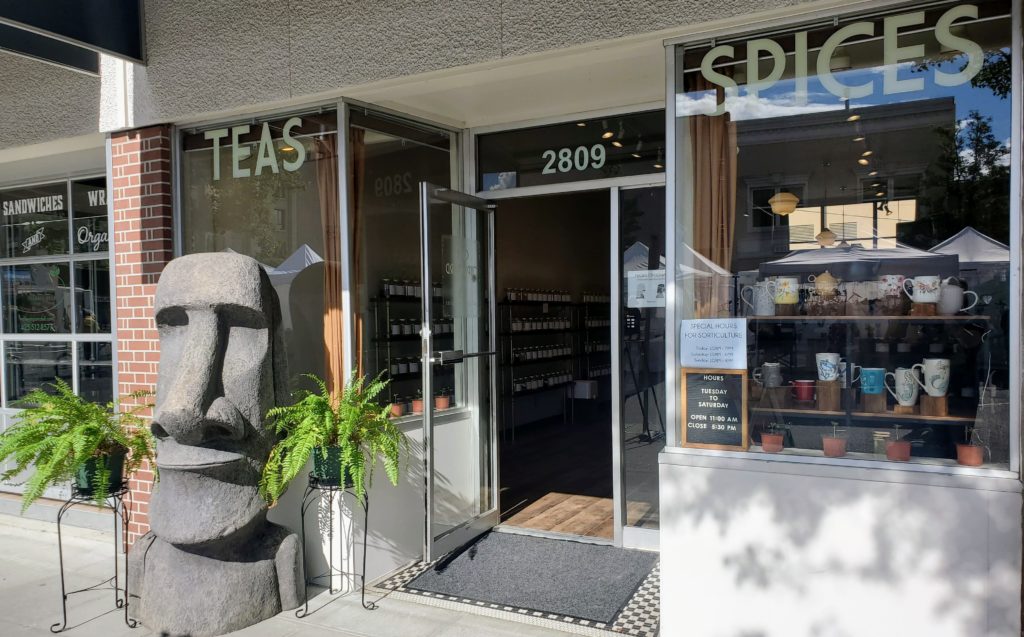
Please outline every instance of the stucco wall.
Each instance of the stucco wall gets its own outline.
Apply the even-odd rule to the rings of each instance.
[[[0,59],[0,109],[5,115],[0,125],[0,149],[103,130],[199,118],[226,111],[271,107],[290,100],[338,92],[345,87],[704,22],[796,4],[806,0],[729,0],[713,3],[702,0],[676,0],[656,3],[645,0],[480,0],[396,0],[370,3],[360,0],[271,0],[255,3],[245,0],[177,0],[146,3],[147,66],[128,70],[130,113],[119,112],[125,97],[111,66],[104,63],[103,98],[100,80],[3,53]],[[101,115],[101,103],[105,98],[107,114]]]
[[[173,120],[211,111],[320,93],[369,82],[681,26],[794,4],[800,0],[733,0],[711,3],[700,0],[679,0],[655,3],[643,0],[574,0],[562,2],[535,0],[400,0],[378,3],[355,0],[323,0],[305,3],[276,0],[256,4],[243,0],[212,3],[201,0],[182,0],[147,4],[147,40],[150,61],[143,80],[151,90],[151,114],[158,119]]]
[[[101,103],[101,79],[4,52],[0,52],[0,148],[28,145],[56,139],[95,133],[99,130]]]
[[[662,612],[662,634],[716,637],[831,637],[928,635],[932,637],[1000,637],[1020,634],[1021,484],[1014,479],[966,478],[839,467],[795,467],[769,461],[712,459],[667,452],[660,457]]]

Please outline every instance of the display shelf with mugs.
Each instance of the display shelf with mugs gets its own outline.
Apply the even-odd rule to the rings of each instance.
[[[923,459],[956,463],[956,444],[962,444],[964,430],[973,431],[978,422],[979,360],[985,360],[984,335],[990,331],[990,315],[977,311],[979,299],[959,278],[926,273],[888,273],[846,280],[830,268],[795,276],[768,276],[739,288],[739,308],[747,317],[750,380],[750,409],[752,440],[783,429],[788,437],[784,448],[771,453],[806,454],[899,461]],[[886,445],[876,444],[884,434]]]

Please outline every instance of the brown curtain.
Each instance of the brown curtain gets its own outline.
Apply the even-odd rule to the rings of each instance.
[[[350,223],[349,234],[352,244],[352,297],[354,308],[356,371],[359,376],[363,376],[365,372],[363,356],[364,352],[364,320],[359,308],[363,306],[362,300],[363,256],[361,232],[361,205],[363,198],[366,165],[365,142],[365,130],[361,128],[349,127],[349,146],[351,150],[351,192]]]
[[[693,249],[724,270],[731,272],[735,234],[737,183],[737,152],[736,125],[726,113],[718,116],[697,115],[689,117],[693,164],[692,187],[694,206]],[[728,315],[732,280],[731,276],[717,274],[701,277],[695,283],[695,315],[704,318]],[[700,76],[693,90],[706,90],[712,87]],[[718,101],[724,99],[723,90],[718,86]]]
[[[341,392],[346,372],[343,367],[344,339],[344,318],[342,308],[341,251],[337,141],[337,135],[324,135],[317,138],[316,148],[318,153],[316,171],[324,239],[324,311],[323,332],[325,381],[332,392]]]

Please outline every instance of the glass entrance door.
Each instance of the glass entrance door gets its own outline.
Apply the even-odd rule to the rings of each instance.
[[[498,524],[496,480],[495,413],[493,400],[495,377],[493,242],[493,205],[481,199],[422,181],[419,188],[423,318],[422,329],[422,389],[424,401],[423,437],[426,484],[426,531],[425,560],[430,561],[451,551]]]

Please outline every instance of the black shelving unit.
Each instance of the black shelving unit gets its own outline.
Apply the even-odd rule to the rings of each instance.
[[[933,416],[916,413],[866,412],[861,409],[858,390],[850,384],[842,390],[841,409],[831,411],[818,410],[813,403],[782,406],[761,401],[752,401],[750,411],[752,430],[775,423],[791,426],[821,427],[822,433],[831,429],[833,423],[847,430],[902,428],[911,437],[915,430],[935,429],[931,439],[920,442],[932,446],[926,456],[941,449],[950,439],[963,437],[963,429],[975,426],[976,399],[960,397],[958,389],[972,385],[974,357],[985,355],[985,345],[973,352],[957,346],[955,330],[971,325],[988,327],[990,316],[965,314],[952,316],[874,315],[817,316],[813,315],[779,316],[747,316],[748,328],[753,335],[748,364],[751,369],[769,360],[782,363],[786,382],[793,380],[795,372],[816,380],[811,351],[836,351],[847,361],[866,367],[883,367],[890,371],[896,367],[909,367],[925,358],[950,358],[953,372],[948,396],[949,416]],[[797,351],[804,342],[802,358]]]
[[[506,300],[498,304],[500,356],[499,363],[499,390],[502,408],[502,432],[504,437],[514,439],[517,422],[517,402],[529,396],[560,391],[563,399],[561,412],[563,423],[571,420],[571,392],[578,353],[575,346],[577,328],[575,318],[575,306],[566,292],[530,293],[554,300],[537,300],[526,298],[526,293],[513,293],[509,292]]]

